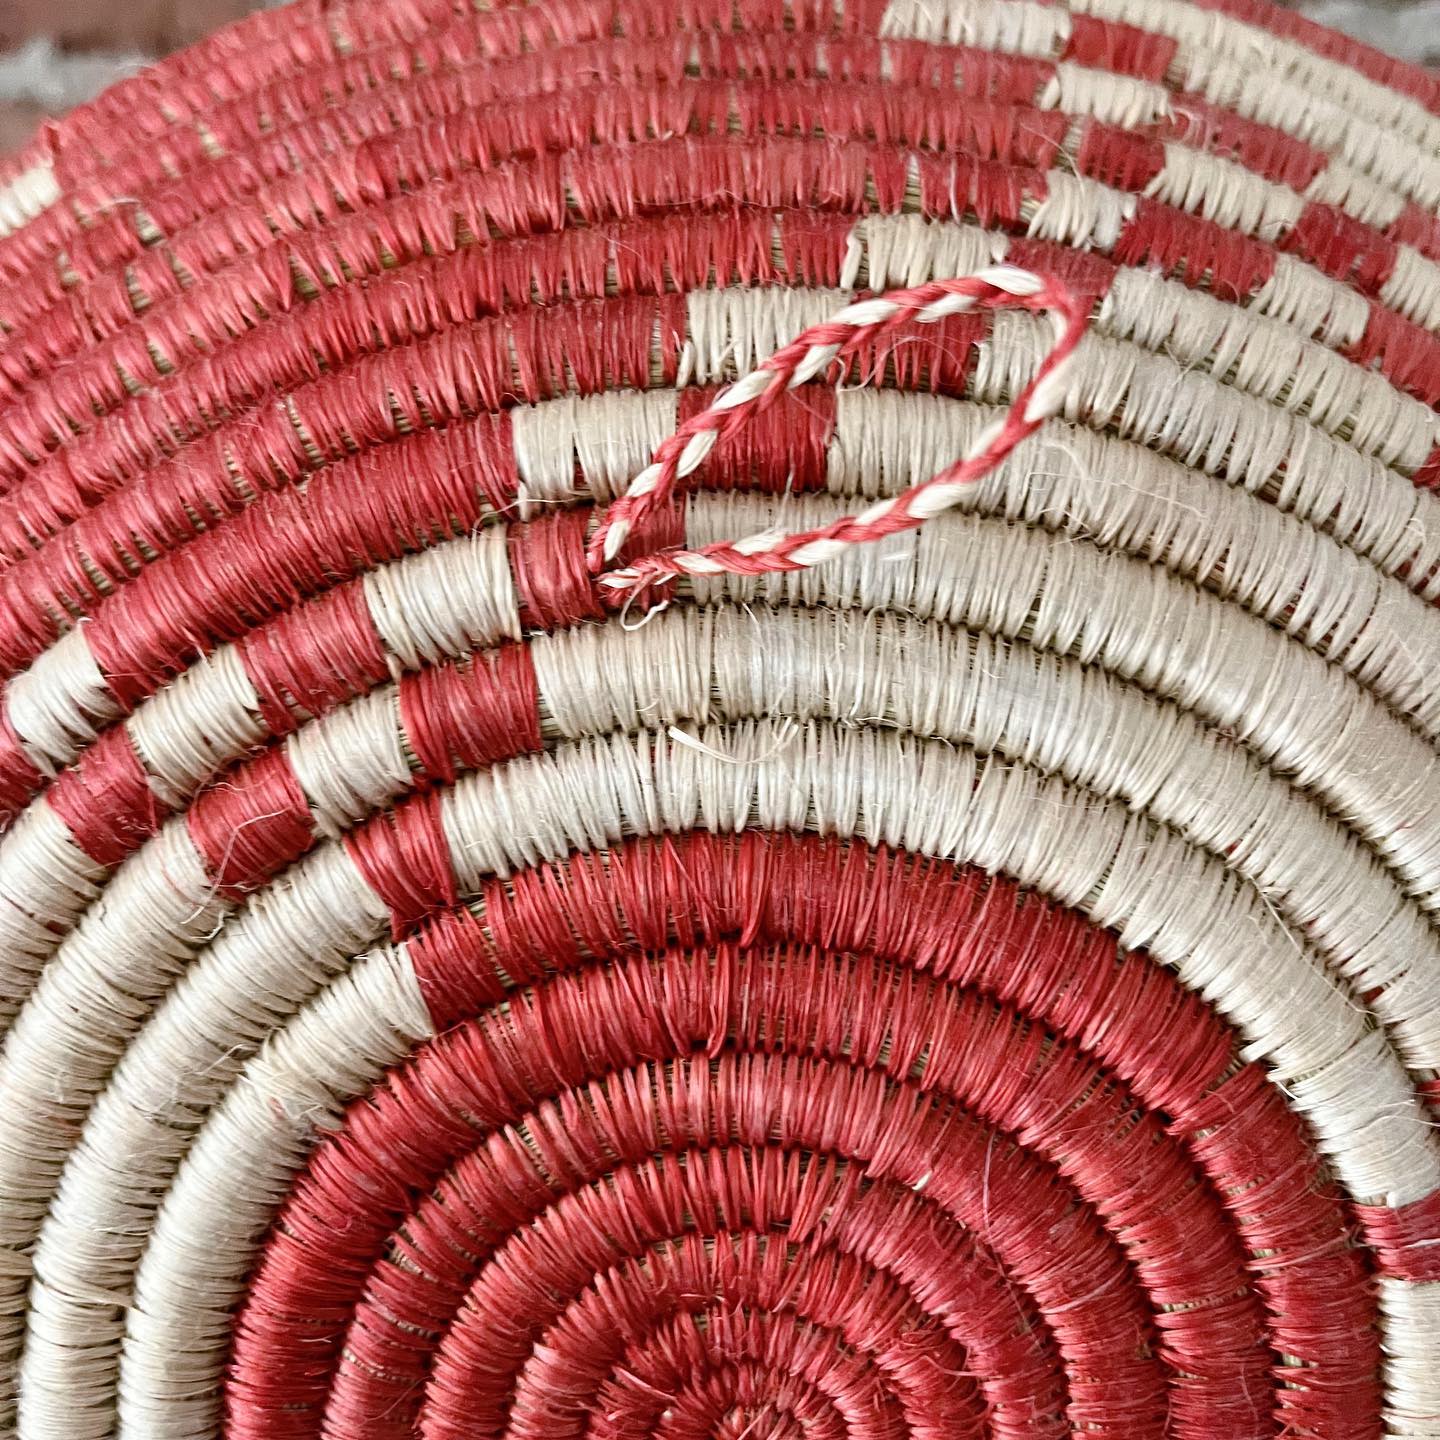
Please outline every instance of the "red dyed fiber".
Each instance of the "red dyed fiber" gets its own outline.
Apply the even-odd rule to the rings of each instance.
[[[1366,1435],[1375,1415],[1374,1348],[1355,1348],[1372,1304],[1338,1204],[1320,1179],[1295,1120],[1253,1067],[1225,1081],[1230,1039],[1167,975],[1062,911],[971,873],[849,844],[751,834],[637,843],[495,883],[484,895],[483,924],[464,909],[440,917],[410,942],[433,1015],[451,1029],[349,1116],[343,1134],[319,1150],[270,1245],[239,1332],[230,1416],[235,1435],[449,1435],[493,1402],[533,1434],[570,1434],[518,1367],[555,1294],[698,1229],[763,1246],[772,1189],[762,1174],[790,1175],[790,1242],[805,1237],[799,1214],[829,1211],[814,1189],[826,1174],[859,1204],[835,1210],[873,1238],[903,1236],[902,1214],[961,1205],[982,1244],[1046,1320],[1030,1332],[1064,1359],[1070,1421],[1144,1434],[1168,1408],[1180,1433],[1272,1434],[1269,1406],[1331,1434]],[[1013,1144],[1051,1154],[1127,1240],[1129,1261],[1076,1258],[1076,1266],[1121,1265],[1101,1301],[1065,1291],[1065,1264],[1033,1271],[1023,1237],[1047,1226],[1043,1252],[1100,1236],[1047,1208],[1054,1187]],[[1001,1427],[1057,1424],[1053,1370],[976,1364],[999,1334],[968,1329],[968,1369],[995,1403],[1024,1404]],[[596,1330],[563,1308],[550,1334],[560,1374],[588,1376],[613,1321]],[[1283,1317],[1313,1315],[1313,1327],[1261,1318],[1245,1298],[1236,1239]],[[1269,1344],[1306,1360],[1293,1385],[1270,1389],[1256,1325],[1277,1325]],[[1138,1352],[1118,1338],[1152,1303],[1189,1299]],[[1002,1143],[938,1104],[957,1093],[1006,1128]],[[964,1251],[944,1250],[924,1291],[959,1282]],[[484,1284],[506,1290],[472,1291],[473,1255],[498,1247]],[[1123,1087],[1171,1118],[1135,1123]],[[988,1172],[990,1205],[968,1211],[967,1186]],[[1169,1172],[1137,1157],[1157,1145],[1174,1159]],[[573,1262],[572,1281],[533,1268]],[[973,1302],[946,1323],[980,1324]],[[509,1138],[523,1114],[527,1148]],[[818,1157],[803,1163],[785,1135]],[[1261,1201],[1253,1176],[1273,1176]],[[1096,1086],[1096,1062],[1115,1077]]]
[[[0,1433],[246,1440],[1366,1440],[1427,1427],[1437,1238],[1431,883],[1440,812],[1425,792],[1436,553],[1430,491],[1440,487],[1440,219],[1433,212],[1440,83],[1258,0],[1182,0],[1115,21],[1065,5],[862,0],[296,0],[130,78],[0,162],[0,831],[0,980]],[[865,551],[848,571],[772,580],[932,522],[915,547]],[[763,533],[711,540],[716,515],[760,512]],[[1043,339],[1028,369],[1001,348],[1033,326]],[[754,661],[724,651],[733,625],[756,628]]]
[[[1288,238],[1287,245],[1326,274],[1352,282],[1367,295],[1376,295],[1393,273],[1397,250],[1396,242],[1376,232],[1331,204],[1308,204]]]
[[[1161,140],[1118,127],[1091,122],[1086,124],[1078,160],[1080,172],[1116,189],[1141,192],[1165,166],[1164,146]]]
[[[1154,81],[1162,81],[1176,55],[1177,43],[1173,38],[1144,31],[1123,23],[1104,20],[1078,13],[1072,19],[1071,34],[1064,58],[1077,64]]]
[[[1440,1242],[1435,1238],[1440,1227],[1440,1193],[1433,1192],[1422,1199],[1400,1207],[1362,1206],[1357,1209],[1366,1240],[1381,1257],[1386,1272],[1419,1282],[1440,1280]]]
[[[283,615],[271,625],[253,630],[239,642],[245,670],[254,685],[265,721],[273,735],[286,735],[298,727],[303,717],[323,713],[337,704],[369,690],[388,674],[388,664],[358,583],[351,582]]]
[[[1233,302],[1254,293],[1270,279],[1274,268],[1274,253],[1262,243],[1195,216],[1178,217],[1147,197],[1139,199],[1133,220],[1125,227],[1111,255],[1120,265],[1155,266],[1195,287],[1203,281],[1217,298]]]
[[[11,821],[27,802],[43,785],[46,777],[26,752],[7,715],[0,714],[0,823]]]
[[[60,776],[48,792],[46,802],[63,819],[77,844],[96,863],[109,868],[154,833],[169,809],[151,788],[146,773],[129,737],[123,729],[111,729],[83,755],[77,765]]]
[[[567,510],[544,516],[510,532],[510,560],[521,605],[521,621],[529,628],[547,630],[572,625],[583,619],[600,618],[605,613],[592,584],[585,559],[588,518],[583,510]]]
[[[430,780],[452,782],[460,771],[542,748],[536,681],[528,647],[506,645],[461,662],[408,673],[398,683],[401,724],[423,775]]]
[[[786,391],[709,457],[686,485],[707,490],[755,490],[765,493],[804,493],[824,490],[836,410],[836,391],[829,385],[817,384]],[[691,385],[678,393],[677,424],[682,425],[710,408],[724,387]],[[897,346],[890,350],[895,363],[901,363],[903,352]]]
[[[426,914],[457,903],[456,885],[444,833],[439,796],[433,792],[419,794],[402,807],[381,814],[347,835],[344,846],[363,878],[379,894],[391,911],[393,931],[397,939]]]
[[[314,839],[313,819],[284,747],[276,747],[227,775],[223,781],[199,793],[186,815],[187,830],[217,887],[233,899],[255,889],[306,850]]]

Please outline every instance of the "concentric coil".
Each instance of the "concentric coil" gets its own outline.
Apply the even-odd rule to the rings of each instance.
[[[0,1112],[0,1434],[24,1440],[815,1440],[1440,1436],[1440,510],[1440,83],[1253,0],[680,0],[550,0],[484,11],[444,0],[315,0],[253,17],[49,128],[0,178]],[[729,384],[858,298],[1004,265],[1049,277],[1092,307],[1050,418],[945,514],[792,575],[680,577],[648,615],[617,608],[586,560],[606,508]],[[813,529],[921,485],[992,436],[1055,340],[1041,316],[976,309],[881,333],[756,410],[628,534],[617,565],[761,532]]]

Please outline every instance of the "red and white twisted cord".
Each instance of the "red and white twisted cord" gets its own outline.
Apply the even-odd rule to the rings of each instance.
[[[690,419],[656,449],[652,460],[604,515],[589,544],[588,561],[604,596],[613,604],[623,603],[679,575],[756,574],[804,569],[834,558],[848,548],[919,526],[957,504],[968,487],[994,469],[1016,445],[1062,408],[1067,369],[1089,320],[1090,301],[1051,276],[1002,264],[965,277],[935,281],[854,302],[825,322],[810,328],[725,390],[710,407]],[[743,427],[787,390],[808,382],[873,339],[913,322],[924,324],[974,309],[1018,308],[1050,313],[1056,329],[1056,342],[1004,418],[985,428],[965,457],[899,495],[815,529],[795,532],[768,531],[695,549],[668,548],[607,570],[636,526],[671,497],[676,481],[696,471],[716,446]]]

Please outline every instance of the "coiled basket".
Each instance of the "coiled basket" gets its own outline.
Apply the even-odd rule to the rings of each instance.
[[[52,125],[0,172],[0,1057],[0,1434],[11,1440],[1278,1440],[1440,1436],[1440,134],[1440,81],[1251,0],[547,0],[490,9],[453,0],[310,0],[246,20]]]

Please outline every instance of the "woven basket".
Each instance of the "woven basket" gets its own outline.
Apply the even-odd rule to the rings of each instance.
[[[557,0],[477,12],[458,0],[310,0],[236,25],[50,127],[0,175],[0,663],[0,1434],[26,1440],[898,1440],[1440,1436],[1440,505],[1440,82],[1252,0]]]

